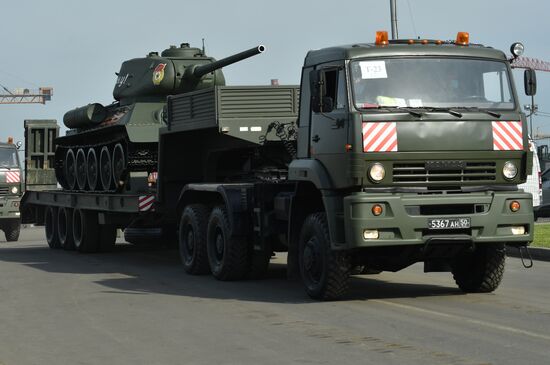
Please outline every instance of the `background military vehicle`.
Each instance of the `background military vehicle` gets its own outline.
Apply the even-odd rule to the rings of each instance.
[[[19,237],[21,222],[20,212],[19,207],[22,194],[22,180],[20,163],[18,153],[18,147],[11,139],[6,143],[0,143],[0,227],[4,232],[7,241],[17,241]]]
[[[132,176],[137,175],[134,185],[146,184],[147,174],[156,170],[158,133],[158,128],[164,125],[166,96],[225,85],[225,80],[221,68],[265,51],[261,45],[218,61],[205,55],[204,49],[190,47],[186,42],[179,47],[172,46],[161,53],[151,52],[146,57],[127,60],[122,65],[113,92],[115,103],[106,106],[96,103],[74,109],[65,114],[63,120],[66,127],[70,129],[66,135],[56,139],[55,170],[58,181],[65,190],[74,191],[90,191],[113,192],[132,189]]]

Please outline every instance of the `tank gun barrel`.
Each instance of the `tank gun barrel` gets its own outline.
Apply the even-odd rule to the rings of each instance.
[[[258,45],[258,46],[225,58],[219,60],[211,63],[195,67],[192,74],[194,78],[198,79],[205,75],[218,69],[237,62],[264,52],[266,47],[262,45]]]

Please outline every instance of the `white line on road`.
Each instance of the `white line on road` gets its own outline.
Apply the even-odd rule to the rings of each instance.
[[[408,305],[396,303],[384,300],[373,300],[375,299],[369,301],[380,303],[385,305],[389,305],[403,309],[410,310],[423,313],[437,316],[456,320],[468,322],[469,323],[483,326],[502,331],[525,335],[531,337],[545,340],[550,341],[550,336],[506,326],[480,320],[473,319],[456,315],[444,313],[436,311],[430,310]]]

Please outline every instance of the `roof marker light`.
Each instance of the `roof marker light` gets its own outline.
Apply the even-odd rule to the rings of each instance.
[[[377,31],[376,33],[375,44],[378,45],[387,45],[389,44],[388,37],[388,32],[386,31]]]
[[[469,33],[467,32],[458,32],[457,35],[456,39],[455,44],[460,45],[466,46],[469,45]]]

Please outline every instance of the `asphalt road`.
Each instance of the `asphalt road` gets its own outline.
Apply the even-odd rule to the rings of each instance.
[[[299,283],[285,280],[284,257],[273,259],[267,280],[221,283],[208,276],[187,276],[179,265],[176,251],[138,248],[123,244],[113,253],[87,255],[46,248],[41,228],[23,229],[19,243],[0,243],[0,365],[51,364],[345,364],[549,364],[550,355],[550,262],[536,262],[533,269],[525,270],[518,259],[508,258],[504,282],[494,294],[462,294],[455,286],[449,273],[424,274],[419,264],[401,272],[359,277],[352,280],[352,290],[347,300],[325,303],[308,300]]]

